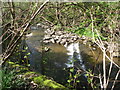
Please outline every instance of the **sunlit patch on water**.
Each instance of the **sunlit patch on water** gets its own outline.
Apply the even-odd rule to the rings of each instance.
[[[27,34],[26,37],[30,37],[33,36],[33,33],[29,33],[31,34]]]
[[[41,45],[44,45],[41,42],[44,36],[44,30],[32,30],[32,34],[34,34],[26,40],[26,42],[30,48],[31,55],[30,59],[31,63],[30,63],[33,68],[34,66],[34,70],[41,73],[46,75],[47,76],[54,78],[54,80],[62,84],[65,84],[68,76],[68,72],[71,67],[78,67],[77,70],[86,71],[88,71],[88,69],[92,69],[95,64],[97,65],[101,64],[102,60],[102,53],[99,48],[95,48],[97,49],[93,52],[91,52],[91,48],[87,48],[89,47],[86,45],[81,44],[80,42],[76,42],[72,43],[69,45],[64,46],[57,44],[50,43],[44,46]],[[51,48],[50,49],[50,50],[44,53],[41,51],[43,51],[43,46],[45,50],[46,50],[45,47]],[[86,79],[87,81],[87,76],[85,76],[85,73],[87,72],[83,72],[81,73],[85,81]],[[65,67],[65,71],[64,69]],[[116,61],[117,63],[117,60]],[[43,61],[45,62],[42,62]],[[97,73],[97,70],[96,71]]]

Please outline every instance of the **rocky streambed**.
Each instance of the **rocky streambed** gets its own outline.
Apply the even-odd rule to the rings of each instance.
[[[48,30],[45,30],[45,35],[43,39],[43,42],[46,43],[55,43],[66,46],[80,39],[84,39],[82,36],[82,38],[77,35],[67,31],[60,31],[56,30],[56,31],[50,29],[46,29]]]
[[[43,40],[44,43],[56,43],[62,45],[66,47],[70,44],[75,42],[78,41],[82,40],[82,41],[84,45],[87,41],[91,40],[90,39],[84,36],[81,37],[75,34],[68,31],[66,31],[60,30],[62,31],[58,30],[47,29],[46,28],[45,33]],[[116,57],[120,57],[120,53],[119,48],[120,47],[119,44],[115,45],[113,43],[111,44],[112,43],[107,43],[107,41],[103,41],[104,45],[106,46],[108,47],[106,47],[109,52],[110,50],[111,45],[114,49],[114,51],[113,56]],[[94,50],[97,50],[95,49],[94,48],[93,46],[93,49]]]

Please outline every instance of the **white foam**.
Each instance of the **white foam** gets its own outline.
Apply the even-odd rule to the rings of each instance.
[[[79,61],[79,64],[84,71],[86,70],[85,66],[81,57],[81,55],[79,47],[79,42],[75,43],[71,43],[70,45],[66,46],[67,51],[68,51],[67,55],[69,56],[68,59],[68,63],[66,63],[67,67],[73,67],[74,65],[74,54],[75,52],[77,56],[76,56]]]

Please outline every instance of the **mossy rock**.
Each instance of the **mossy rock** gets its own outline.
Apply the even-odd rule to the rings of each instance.
[[[52,88],[56,89],[57,88],[65,88],[63,85],[59,84],[54,81],[47,79],[43,76],[38,76],[40,77],[35,77],[33,81],[38,84]]]
[[[18,75],[22,75],[23,78],[28,80],[29,78],[29,81],[33,81],[34,83],[38,85],[38,88],[44,88],[57,89],[63,89],[61,90],[65,89],[66,90],[66,89],[67,88],[62,85],[50,79],[46,76],[45,75],[41,75],[40,73],[30,71],[29,69],[23,66],[17,64],[17,65],[14,63],[8,62],[8,63],[12,65],[10,66],[14,66],[11,68],[17,67],[17,73],[19,71]]]
[[[48,77],[44,75],[39,74],[35,72],[26,72],[24,75],[25,79],[26,77],[30,79],[35,83],[39,86],[37,87],[47,87],[56,89],[57,88],[65,89],[65,87],[64,86],[60,84],[55,82],[55,81],[48,79]]]

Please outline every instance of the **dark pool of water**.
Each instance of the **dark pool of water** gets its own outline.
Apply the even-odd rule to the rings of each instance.
[[[64,46],[57,44],[51,44],[53,43],[48,44],[44,44],[43,45],[42,40],[44,36],[44,29],[40,28],[39,30],[32,30],[32,36],[28,37],[26,41],[26,42],[29,47],[29,49],[31,53],[30,58],[31,68],[36,71],[48,76],[52,79],[62,84],[64,84],[68,82],[66,81],[69,77],[69,74],[67,70],[68,69],[64,70],[66,69],[64,68],[68,68],[66,64],[67,63],[68,63],[69,54],[68,56],[67,52],[68,52],[66,48]],[[93,66],[97,65],[95,66],[99,67],[102,63],[102,54],[100,50],[101,49],[95,48],[97,49],[93,52],[89,47],[88,45],[84,45],[80,43],[79,46],[79,48],[81,56],[83,63],[81,64],[84,64],[86,68],[86,70],[90,69],[94,69]],[[45,47],[49,47],[51,49],[47,52],[46,52],[42,49]],[[117,58],[115,62],[117,62],[118,64],[119,60]],[[97,69],[101,69],[99,68],[98,68],[94,70],[97,71]]]

